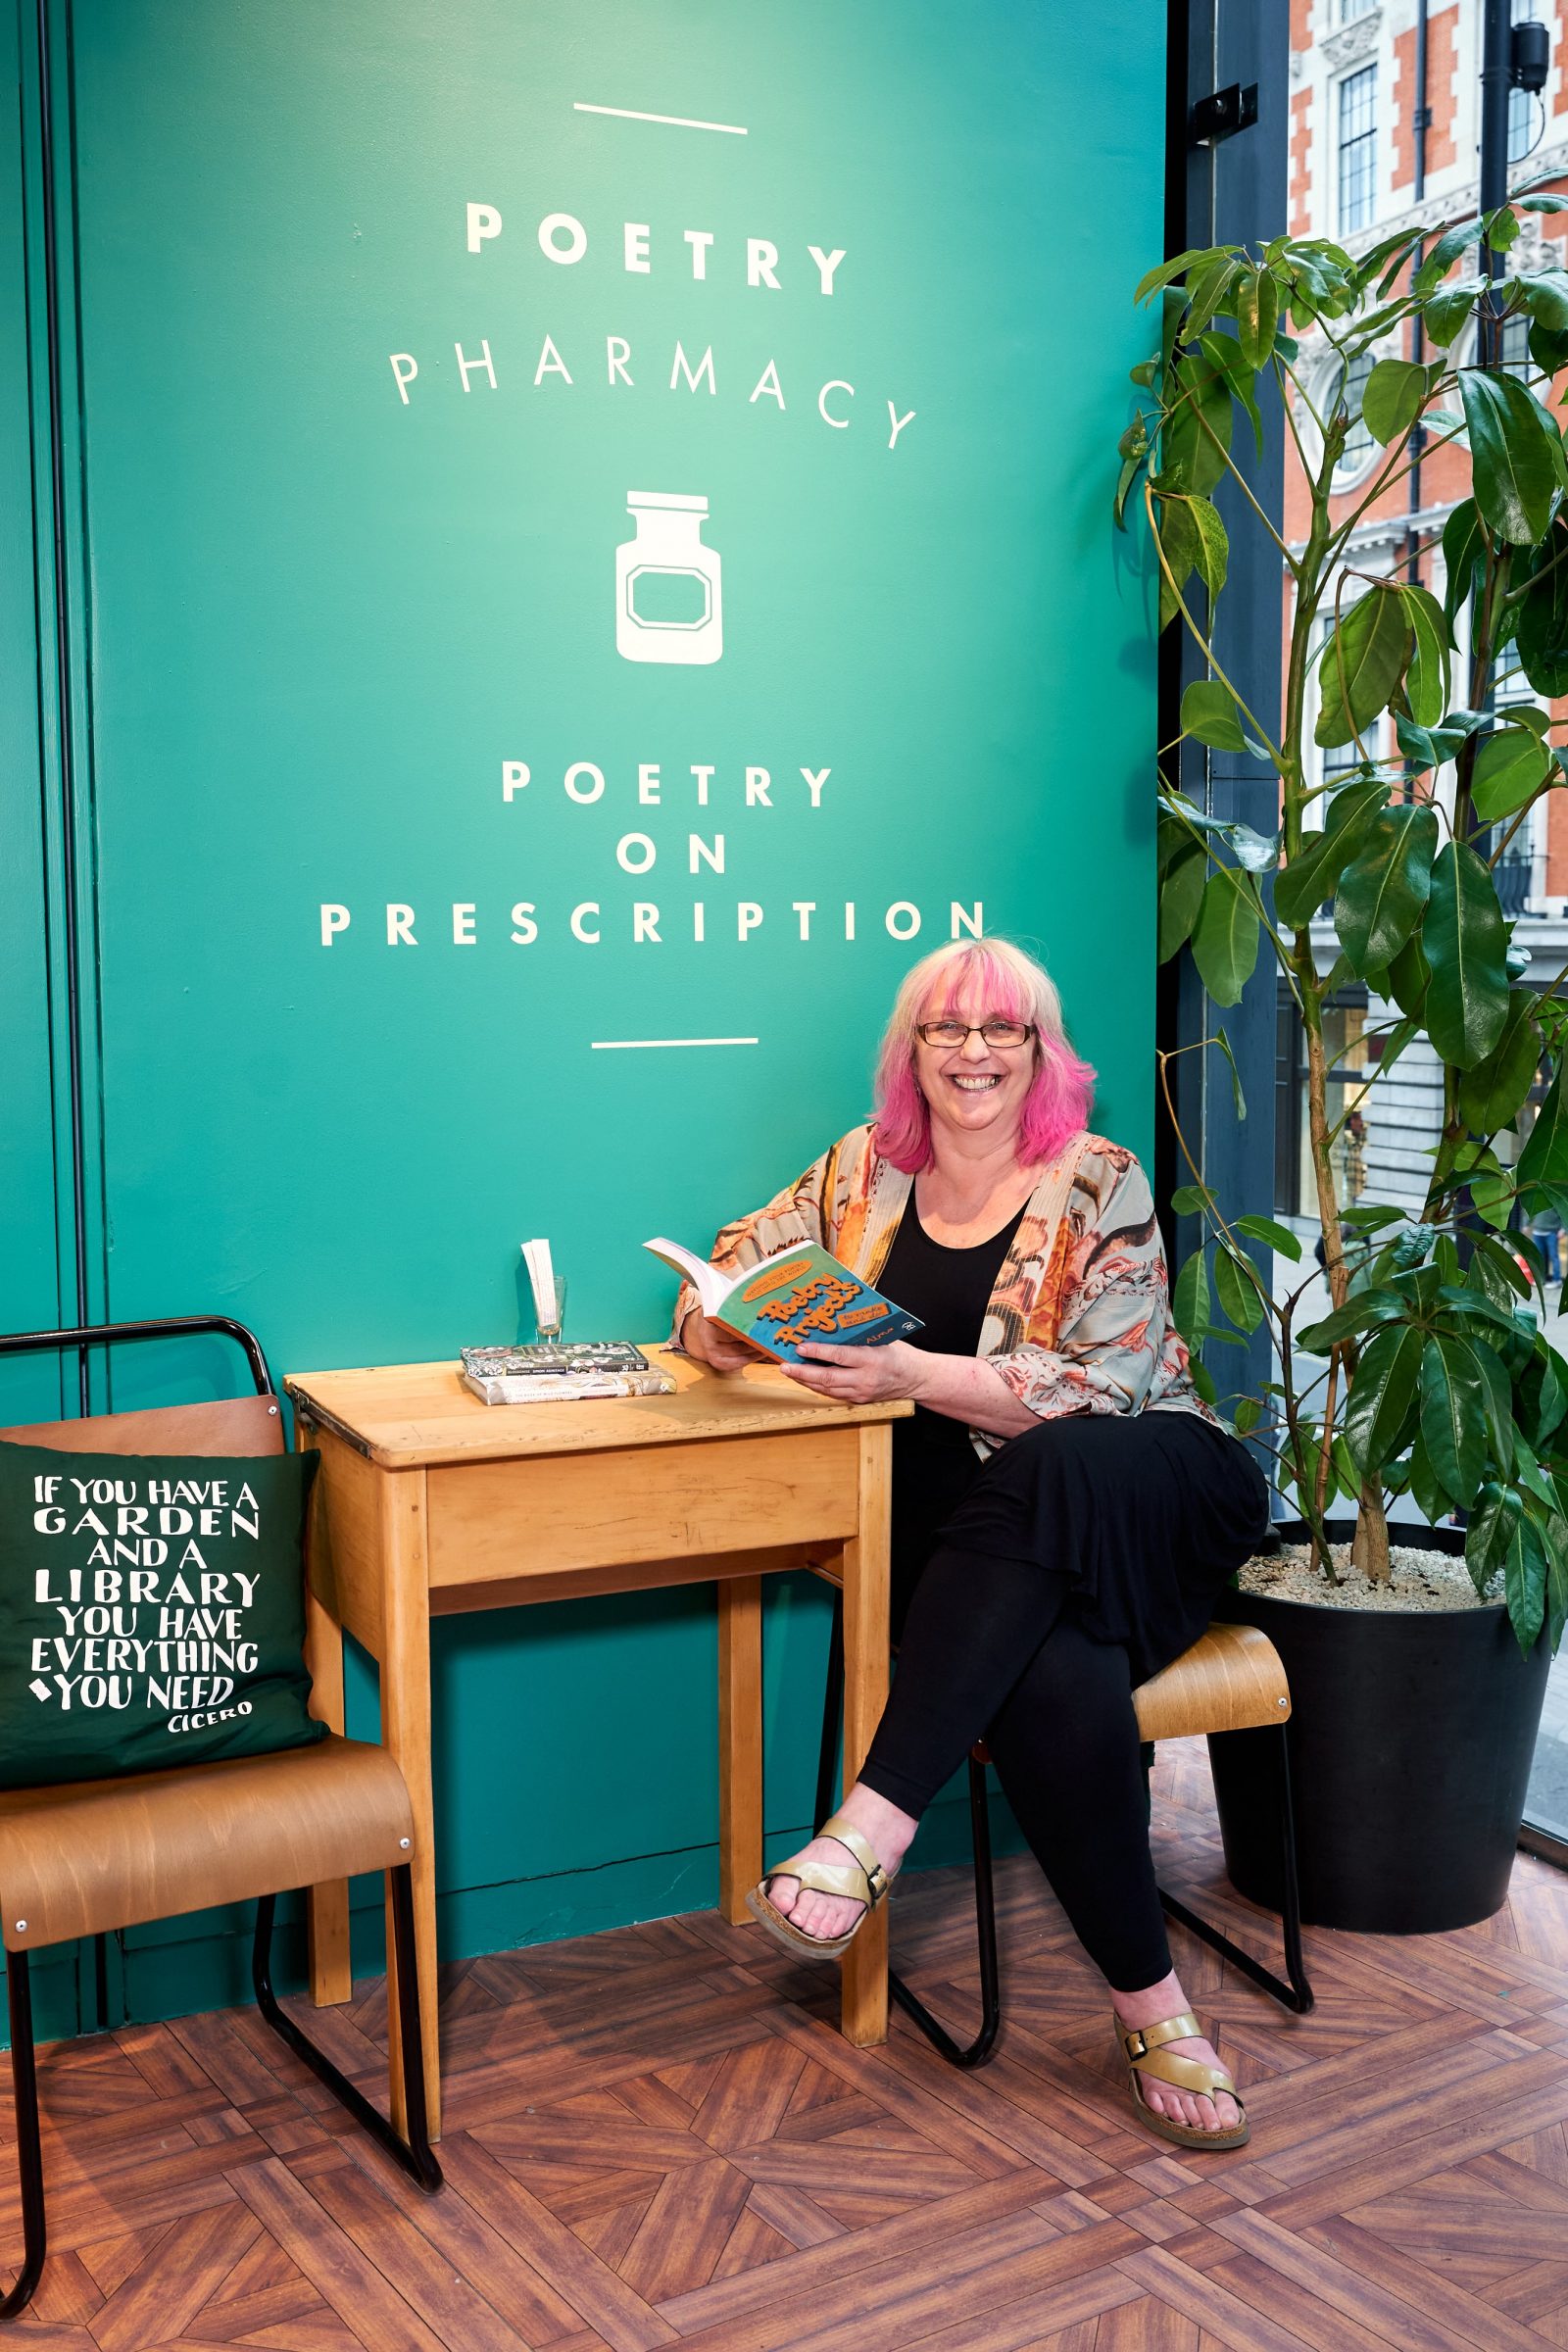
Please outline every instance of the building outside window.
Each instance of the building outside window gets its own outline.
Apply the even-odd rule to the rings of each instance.
[[[1290,223],[1294,235],[1343,240],[1358,256],[1384,237],[1475,218],[1478,206],[1478,105],[1485,24],[1483,0],[1432,0],[1423,82],[1418,80],[1415,0],[1323,0],[1293,8]],[[1429,1049],[1410,1048],[1369,1097],[1358,1154],[1344,1153],[1346,1185],[1364,1170],[1368,1198],[1419,1214],[1444,1115],[1442,1066]],[[1398,477],[1362,514],[1345,553],[1348,569],[1413,576],[1441,597],[1445,581],[1439,542],[1445,519],[1471,489],[1468,459],[1434,440],[1416,477]],[[1502,824],[1485,848],[1499,851],[1496,878],[1515,946],[1532,958],[1520,985],[1541,987],[1568,962],[1568,794],[1552,794],[1501,850]],[[1552,71],[1543,95],[1511,94],[1509,120],[1510,185],[1568,195],[1568,13],[1558,0],[1511,0],[1514,23],[1540,19],[1549,29]],[[1316,1208],[1303,1141],[1304,1039],[1287,990],[1280,989],[1276,1095],[1276,1183],[1280,1214],[1313,1225]],[[1539,1830],[1568,1844],[1568,1646],[1554,1665],[1526,1816]],[[1344,382],[1328,325],[1304,324],[1297,373],[1324,416],[1343,390],[1354,415],[1362,386]],[[1548,274],[1568,266],[1568,215],[1526,214],[1508,268]],[[1333,483],[1332,520],[1344,524],[1365,501],[1378,458],[1362,427],[1351,435]],[[1565,392],[1564,372],[1548,385],[1529,358],[1527,319],[1504,322],[1500,364],[1555,412]],[[1374,1032],[1354,1048],[1354,1066],[1375,1061],[1388,1006],[1359,1007],[1342,991],[1333,1008],[1330,1052],[1350,1040],[1350,1024],[1368,1020]],[[1311,515],[1300,469],[1287,447],[1283,534],[1293,551],[1304,544]],[[1355,769],[1355,744],[1316,750],[1316,781],[1332,785]],[[1493,688],[1499,715],[1524,688],[1504,661]],[[1482,364],[1469,331],[1446,352],[1451,366]],[[1470,699],[1463,620],[1452,700]],[[1334,955],[1327,925],[1314,925],[1314,949],[1325,970]],[[1432,360],[1404,338],[1382,347],[1392,358]],[[1306,450],[1313,448],[1310,416],[1298,405],[1295,417]],[[1352,1096],[1342,1065],[1332,1094],[1343,1110]],[[1385,720],[1370,751],[1389,752],[1393,729]],[[1562,1346],[1568,1315],[1556,1305],[1553,1338]],[[1440,799],[1451,792],[1451,769],[1440,779]]]
[[[1377,190],[1377,140],[1376,120],[1377,67],[1373,63],[1347,76],[1338,86],[1339,138],[1339,229],[1344,236],[1367,225],[1374,219]]]

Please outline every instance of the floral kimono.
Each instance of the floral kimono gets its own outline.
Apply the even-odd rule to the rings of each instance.
[[[1043,1420],[1072,1415],[1182,1409],[1224,1427],[1195,1393],[1186,1345],[1169,1319],[1166,1264],[1148,1180],[1132,1152],[1092,1133],[1080,1133],[1042,1171],[992,1292],[978,1348],[1020,1401]],[[817,1243],[874,1286],[906,1208],[913,1179],[877,1154],[870,1125],[853,1129],[764,1207],[719,1231],[710,1261],[723,1270],[741,1270],[805,1240]],[[996,1434],[973,1428],[970,1437],[983,1457],[1004,1441]],[[698,1298],[683,1285],[675,1308],[675,1331]]]

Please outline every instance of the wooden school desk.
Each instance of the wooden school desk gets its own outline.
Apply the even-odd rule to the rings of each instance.
[[[861,1763],[888,1690],[890,1423],[912,1409],[903,1401],[852,1406],[817,1399],[769,1365],[722,1376],[661,1348],[646,1349],[678,1383],[672,1396],[489,1407],[466,1391],[452,1362],[300,1374],[284,1381],[296,1410],[297,1443],[322,1454],[313,1509],[309,1655],[320,1713],[343,1729],[343,1629],[379,1661],[382,1736],[406,1777],[416,1826],[414,1875],[431,2130],[439,2128],[429,1616],[716,1579],[719,1614],[720,1905],[726,1921],[746,1920],[744,1895],[762,1873],[761,1575],[807,1565],[845,1591],[845,1782]],[[842,2030],[862,2047],[887,2037],[886,1907],[857,1936],[843,1966]],[[312,1991],[318,2004],[351,1997],[346,1885],[315,1888],[310,1901]]]

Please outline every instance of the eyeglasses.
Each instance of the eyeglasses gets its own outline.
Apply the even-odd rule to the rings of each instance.
[[[939,1021],[917,1025],[915,1034],[929,1047],[941,1050],[962,1050],[970,1034],[979,1034],[988,1049],[1003,1051],[1014,1050],[1023,1046],[1035,1034],[1031,1026],[1016,1022],[992,1020],[980,1025],[967,1025],[954,1021]]]

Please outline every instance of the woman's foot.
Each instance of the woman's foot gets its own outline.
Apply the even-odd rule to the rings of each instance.
[[[865,1905],[857,1899],[803,1889],[798,1879],[780,1871],[763,1880],[769,1903],[802,1934],[828,1943],[850,1933],[863,1914]],[[919,1823],[858,1782],[846,1797],[839,1811],[871,1846],[889,1880],[896,1875]],[[856,1858],[835,1838],[818,1837],[791,1859],[840,1867]]]
[[[1143,2101],[1155,2113],[1195,2131],[1228,2132],[1242,2120],[1238,2101],[1222,2090],[1211,2097],[1183,2089],[1144,2072],[1138,2084]],[[1181,2016],[1190,2007],[1177,1976],[1172,1972],[1155,1984],[1137,1992],[1111,1992],[1117,2025],[1123,2032],[1149,2027]],[[1201,2035],[1169,2040],[1160,2045],[1165,2053],[1205,2067],[1228,2071],[1210,2041]]]

